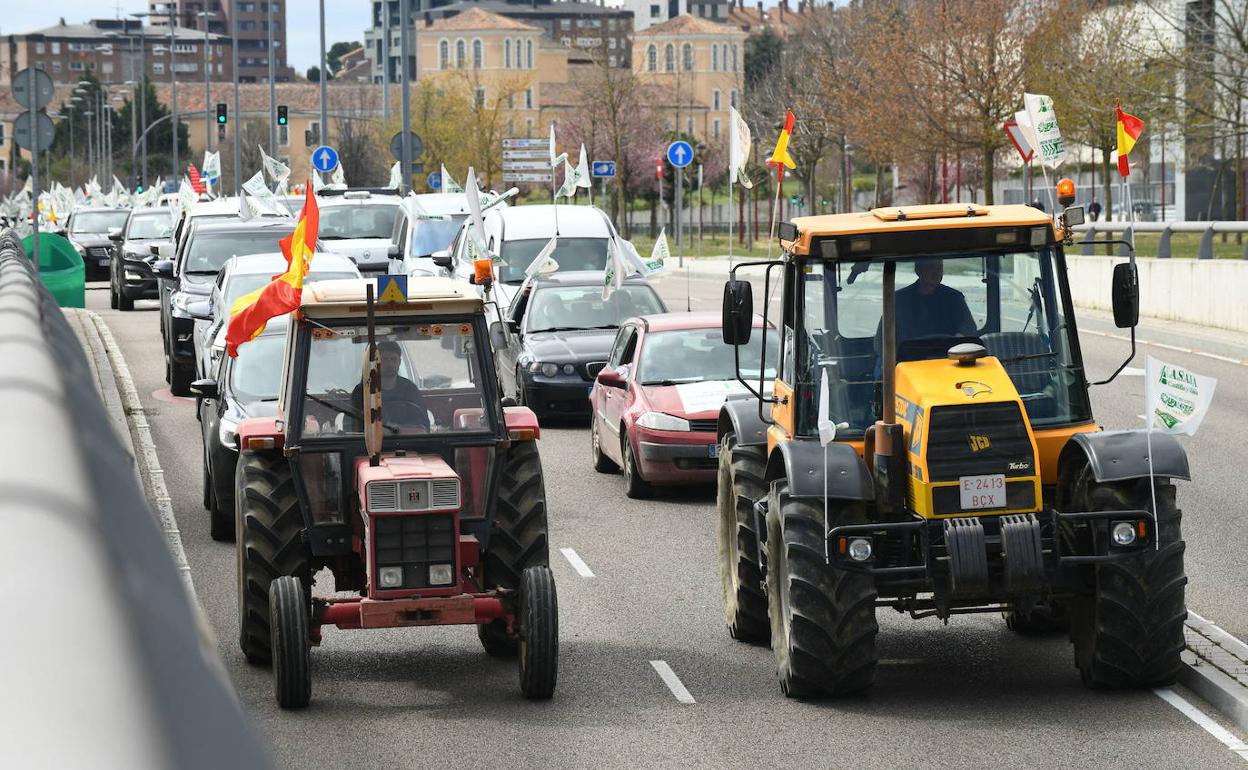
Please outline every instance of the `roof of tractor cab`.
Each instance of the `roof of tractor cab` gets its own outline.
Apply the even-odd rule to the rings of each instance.
[[[1053,220],[1045,212],[1027,205],[991,205],[951,203],[880,208],[865,212],[800,217],[790,220],[797,230],[796,239],[785,239],[781,230],[781,246],[794,254],[809,255],[812,239],[830,236],[990,227],[1053,225]]]
[[[483,307],[483,300],[469,284],[443,277],[408,277],[406,302],[383,302],[377,291],[377,279],[341,279],[321,281],[305,285],[302,292],[301,312],[306,316],[329,317],[348,316],[362,318],[367,314],[366,297],[367,287],[374,286],[374,312],[378,315],[458,314],[480,312]]]

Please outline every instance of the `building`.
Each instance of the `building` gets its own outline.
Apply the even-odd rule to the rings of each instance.
[[[140,20],[101,19],[79,24],[68,24],[62,19],[58,25],[29,32],[3,36],[0,40],[0,87],[9,88],[12,74],[30,66],[43,70],[57,83],[75,83],[89,72],[106,85],[137,81],[144,68],[150,80],[170,77],[170,66],[175,77],[203,81],[205,62],[210,80],[232,81],[230,38],[182,27],[172,29],[173,45],[170,53],[170,28],[143,27]]]
[[[363,82],[367,83],[372,81],[372,66],[367,57],[367,51],[363,46],[344,53],[339,58],[339,69],[333,79],[342,82]]]
[[[154,27],[168,27],[171,15],[178,26],[229,36],[236,35],[238,43],[239,78],[241,82],[267,82],[269,78],[269,56],[271,50],[274,67],[274,79],[277,83],[290,81],[294,74],[286,59],[286,3],[247,0],[149,0],[150,21]],[[230,13],[237,9],[233,18]]]
[[[692,15],[711,20],[723,22],[728,20],[730,10],[733,6],[733,0],[603,0],[607,5],[632,11],[634,15],[634,31],[642,31],[653,25],[662,23],[682,15]]]
[[[800,24],[805,23],[806,15],[814,6],[805,0],[799,0],[796,12],[790,9],[788,0],[782,0],[770,9],[765,9],[762,1],[758,0],[754,6],[747,6],[744,0],[739,0],[729,9],[728,23],[737,26],[750,35],[760,34],[768,30],[780,38],[787,38]]]

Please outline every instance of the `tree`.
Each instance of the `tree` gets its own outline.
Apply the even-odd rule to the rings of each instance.
[[[381,149],[387,145],[390,134],[383,137],[380,125],[369,116],[372,103],[370,96],[373,86],[340,84],[334,87],[336,91],[335,143],[343,162],[343,172],[347,186],[381,186],[388,181],[389,159],[388,147]]]
[[[463,124],[468,118],[470,107],[467,95],[458,90],[445,88],[443,83],[427,78],[413,84],[411,95],[411,130],[421,137],[423,144],[422,163],[431,170],[438,165],[445,165],[450,173],[462,183],[467,167],[475,164],[474,148],[463,140]],[[387,138],[401,129],[400,118],[396,115],[384,132]],[[389,152],[379,145],[376,149],[377,154]]]

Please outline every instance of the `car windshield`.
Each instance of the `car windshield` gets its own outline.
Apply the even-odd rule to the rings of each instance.
[[[232,393],[239,402],[250,402],[277,399],[281,383],[281,370],[286,338],[286,334],[265,334],[238,348],[238,355],[231,364],[230,383]]]
[[[734,380],[738,377],[733,346],[724,343],[721,328],[693,329],[649,333],[645,337],[638,375],[643,385],[669,385],[707,381]],[[771,329],[764,335],[761,329],[755,329],[748,344],[740,347],[741,376],[747,380],[759,378],[758,366],[765,337],[769,360],[774,361],[779,342],[779,334]],[[763,372],[764,379],[775,379],[775,368],[769,365]]]
[[[320,240],[364,239],[390,239],[399,210],[399,206],[397,202],[392,205],[370,203],[355,205],[347,204],[323,206],[320,210],[318,236]]]
[[[238,231],[192,234],[184,269],[188,273],[213,274],[219,272],[223,265],[232,257],[277,251],[278,241],[293,232],[293,223],[289,228],[277,227],[259,231]]]
[[[271,282],[273,276],[261,273],[236,275],[232,277],[225,289],[224,302],[224,309],[228,312],[239,298],[262,287]],[[313,283],[326,280],[359,278],[359,272],[336,272],[327,271],[321,272],[313,270],[307,276],[305,284]]]
[[[627,285],[611,294],[607,300],[601,299],[602,287],[598,285],[544,286],[536,288],[525,315],[526,330],[530,332],[615,328],[626,318],[665,312],[663,304],[651,285],[638,283]]]
[[[608,238],[559,238],[552,256],[562,271],[603,271],[606,267]],[[501,263],[498,268],[500,282],[514,284],[524,281],[524,273],[544,246],[549,242],[549,238],[503,241],[500,253]]]
[[[420,323],[377,324],[375,332],[381,364],[382,420],[385,435],[492,431],[492,419],[485,406],[473,325],[467,321],[441,322],[422,319]],[[304,405],[304,437],[362,434],[362,372],[367,340],[367,326],[313,327],[311,334]]]
[[[131,218],[127,237],[131,239],[152,239],[167,238],[172,235],[173,225],[172,212],[165,211],[159,213],[135,215]]]
[[[106,234],[110,229],[124,227],[130,212],[126,210],[86,212],[78,213],[74,218],[71,232],[78,234]]]
[[[413,256],[418,257],[428,256],[435,252],[447,249],[454,239],[466,216],[455,215],[449,221],[433,220],[413,220],[411,244],[409,253]]]

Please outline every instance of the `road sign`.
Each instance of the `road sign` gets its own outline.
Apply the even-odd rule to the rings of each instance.
[[[502,178],[504,182],[541,182],[548,183],[552,181],[552,173],[535,173],[531,172],[515,173],[504,172]]]
[[[504,160],[515,159],[545,159],[549,165],[549,159],[548,148],[544,147],[542,148],[516,149],[510,149],[504,150],[503,155]]]
[[[427,186],[433,190],[440,190],[442,187],[441,173],[439,171],[435,171],[429,173],[426,179]]]
[[[616,174],[616,165],[614,161],[593,161],[591,165],[591,176],[598,178],[613,178]]]
[[[423,152],[423,141],[415,132],[409,132],[410,139],[409,140],[411,156],[412,161],[419,158]],[[389,146],[391,153],[395,160],[402,160],[402,132],[396,132],[391,139]]]
[[[502,145],[504,149],[542,149],[549,150],[549,140],[544,138],[509,138],[502,141]]]
[[[33,148],[38,151],[46,151],[51,145],[55,135],[55,127],[52,120],[46,113],[39,111],[35,113],[35,135],[33,143],[30,128],[30,112],[26,111],[17,116],[13,125],[14,139],[19,147],[29,150]]]
[[[312,151],[312,164],[316,170],[325,173],[333,171],[339,165],[339,159],[338,152],[333,148],[325,145],[321,145]]]
[[[682,168],[687,166],[692,162],[694,155],[692,146],[687,142],[679,140],[670,144],[666,152],[666,158],[671,165],[677,168]]]
[[[34,93],[35,97],[33,106],[31,103],[30,82],[29,76],[31,71],[28,67],[20,71],[11,77],[12,92],[19,105],[28,109],[41,109],[50,104],[54,94],[54,85],[50,76],[42,70],[38,69],[33,70],[35,74]]]
[[[542,171],[550,168],[549,159],[542,160],[504,160],[502,165],[503,171]]]
[[[407,302],[407,276],[403,274],[383,274],[376,277],[377,287],[377,302],[381,304],[400,303]]]
[[[1024,163],[1029,163],[1032,159],[1034,155],[1034,150],[1031,146],[1024,132],[1016,121],[1008,121],[1003,124],[1004,129]]]

